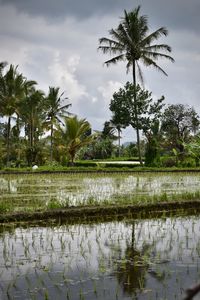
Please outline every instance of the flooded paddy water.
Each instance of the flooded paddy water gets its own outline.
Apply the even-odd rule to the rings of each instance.
[[[133,173],[99,174],[91,174],[36,174],[0,175],[0,211],[29,211],[38,209],[55,208],[75,206],[107,204],[121,204],[126,203],[130,204],[147,202],[156,200],[163,201],[180,198],[189,195],[191,199],[196,198],[200,198],[200,173]]]
[[[14,223],[0,224],[0,300],[18,299],[23,300],[34,299],[38,300],[47,299],[60,300],[64,299],[79,300],[119,300],[132,299],[145,300],[184,299],[185,289],[198,282],[200,278],[200,216],[197,211],[195,215],[186,216],[180,215],[168,217],[164,213],[162,218],[133,219],[129,216],[120,220],[107,221],[98,219],[92,221],[80,219],[70,223],[66,221],[29,224],[25,223],[16,225]],[[58,207],[66,207],[91,205],[121,204],[125,203],[138,204],[151,200],[156,196],[158,200],[170,200],[177,196],[181,199],[185,194],[196,197],[200,194],[200,173],[147,173],[91,174],[52,174],[0,175],[0,214],[18,212],[52,209]]]
[[[198,282],[200,275],[200,215],[187,216],[165,217],[157,219],[125,219],[121,221],[104,222],[104,221],[68,224],[66,222],[45,224],[16,226],[12,224],[0,226],[0,299],[4,300],[11,299],[42,299],[100,300],[133,299],[143,299],[147,300],[164,299],[184,299],[185,289]]]

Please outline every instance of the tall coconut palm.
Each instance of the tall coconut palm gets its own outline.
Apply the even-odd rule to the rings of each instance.
[[[16,112],[18,105],[24,94],[24,79],[23,75],[17,72],[17,68],[12,65],[10,65],[9,69],[6,73],[5,75],[0,77],[0,103],[1,111],[2,115],[7,117],[8,119],[6,132],[7,132],[6,142],[7,158],[7,165],[9,164],[10,156],[10,142],[11,122],[11,118]]]
[[[68,109],[71,105],[72,104],[68,104],[62,105],[62,104],[64,100],[69,99],[66,97],[67,98],[62,98],[64,94],[64,92],[59,95],[59,87],[55,88],[56,87],[49,87],[49,92],[47,98],[47,118],[45,123],[48,129],[50,126],[50,139],[51,143],[50,148],[50,160],[52,163],[53,153],[53,139],[54,125],[56,125],[60,123],[62,123],[62,118],[67,115],[69,115]]]
[[[91,128],[89,122],[84,119],[78,119],[77,116],[73,116],[75,117],[66,117],[65,120],[65,126],[64,128],[60,126],[60,131],[62,139],[62,140],[66,145],[68,154],[69,154],[72,166],[74,164],[75,154],[76,156],[78,150],[87,145],[91,143],[93,139],[93,136],[87,133],[91,132]]]
[[[44,92],[40,90],[37,90],[34,86],[30,84],[26,90],[26,95],[21,103],[20,112],[20,116],[25,127],[25,131],[26,147],[26,157],[29,165],[35,164],[35,159],[39,150],[40,139],[43,134],[43,123],[45,119],[45,114],[46,110]]]
[[[171,47],[166,44],[158,44],[154,43],[162,36],[167,36],[168,32],[165,27],[161,27],[153,32],[149,34],[148,20],[147,16],[140,16],[140,6],[139,6],[132,11],[128,12],[125,9],[122,20],[116,29],[111,29],[109,32],[111,38],[103,37],[98,40],[100,44],[99,48],[104,54],[108,53],[115,56],[105,62],[107,66],[118,63],[120,61],[127,61],[126,67],[128,72],[132,70],[133,83],[136,87],[137,82],[136,77],[136,67],[139,75],[139,77],[143,83],[143,78],[141,69],[139,64],[140,60],[145,66],[151,66],[160,71],[165,75],[167,74],[157,63],[158,58],[164,58],[173,62],[174,62],[174,59],[166,53],[171,52]],[[139,126],[137,126],[137,104],[136,93],[134,97],[136,116],[136,127],[137,141],[140,163],[142,164],[140,145]]]
[[[44,122],[45,112],[44,96],[44,92],[40,90],[36,90],[34,86],[32,86],[28,91],[28,93],[24,99],[21,103],[20,111],[22,120],[24,122],[25,126],[25,134],[27,134],[29,147],[32,148],[36,145],[38,138],[42,133],[42,123]]]

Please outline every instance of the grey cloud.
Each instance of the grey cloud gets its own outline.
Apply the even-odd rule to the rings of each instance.
[[[187,28],[187,29],[191,28],[199,30],[200,20],[199,22],[200,8],[200,0],[190,0],[192,1],[184,0],[167,0],[169,1],[161,0],[145,0],[141,1],[142,5],[142,11],[149,16],[149,21],[150,25],[152,19],[156,26],[166,26],[174,29],[181,28],[179,29]]]
[[[115,14],[117,18],[123,14],[123,10],[125,9],[129,10],[141,4],[142,8],[142,13],[148,15],[150,24],[155,24],[155,26],[168,26],[172,28],[178,27],[183,28],[192,28],[199,31],[200,20],[199,22],[200,8],[200,1],[198,0],[155,0],[140,0],[142,1],[135,0],[134,2],[130,0],[87,0],[82,1],[74,0],[39,0],[30,1],[24,0],[0,0],[0,3],[7,5],[8,4],[15,6],[19,11],[23,11],[31,15],[39,15],[47,18],[51,22],[70,16],[72,16],[77,19],[87,18],[93,16],[99,16]]]
[[[92,15],[100,15],[108,13],[113,12],[121,8],[122,4],[120,0],[108,0],[110,1],[104,0],[100,1],[96,0],[73,1],[69,0],[42,0],[38,1],[38,0],[34,1],[20,0],[0,0],[0,3],[7,4],[11,4],[21,11],[24,11],[30,14],[33,14],[45,16],[52,18],[64,17],[70,15],[72,15],[77,18],[86,18]],[[130,6],[130,0],[124,0],[122,5]]]

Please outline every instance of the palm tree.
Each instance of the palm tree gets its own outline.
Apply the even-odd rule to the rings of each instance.
[[[10,156],[10,143],[11,121],[11,117],[16,113],[19,103],[23,97],[24,93],[24,79],[23,75],[17,72],[17,68],[10,64],[10,68],[4,76],[0,76],[0,103],[1,111],[2,115],[8,117],[7,128],[6,130],[7,134],[6,141],[7,161],[7,165],[9,164]]]
[[[157,63],[158,58],[165,58],[173,62],[175,62],[173,58],[166,53],[171,52],[171,48],[166,44],[156,44],[155,42],[162,36],[167,36],[168,32],[165,27],[161,27],[155,31],[149,34],[148,20],[147,16],[143,16],[139,15],[140,9],[140,5],[137,8],[130,12],[124,11],[124,16],[117,29],[112,29],[108,32],[111,36],[111,38],[103,37],[99,39],[100,46],[98,48],[105,54],[109,53],[115,56],[104,63],[108,66],[117,63],[120,61],[127,61],[126,67],[128,72],[132,70],[133,83],[136,87],[136,67],[139,75],[139,77],[143,83],[143,78],[141,69],[139,65],[139,60],[146,66],[151,66],[160,71],[165,75],[167,74]],[[140,142],[139,129],[137,125],[137,104],[136,93],[134,97],[136,116],[136,129],[138,150],[140,162],[142,164],[141,154],[140,147]]]
[[[91,143],[93,139],[93,136],[89,133],[91,133],[91,128],[89,122],[84,119],[78,119],[77,116],[73,116],[75,117],[65,117],[65,126],[63,129],[60,125],[60,131],[62,138],[66,145],[68,154],[69,154],[71,161],[72,166],[74,164],[75,154],[76,156],[78,150],[87,145]]]
[[[47,127],[48,129],[50,126],[50,138],[51,142],[50,149],[50,160],[52,163],[53,153],[53,139],[54,125],[61,123],[62,123],[62,120],[61,120],[66,114],[69,115],[68,108],[72,105],[70,104],[62,105],[63,100],[69,99],[67,98],[62,99],[64,92],[59,95],[59,87],[55,88],[53,87],[49,87],[49,93],[47,97],[47,118],[45,124]]]
[[[40,90],[36,90],[34,86],[33,86],[29,89],[28,93],[21,104],[20,110],[22,121],[24,122],[25,126],[25,134],[27,135],[28,139],[28,143],[30,148],[33,148],[36,144],[39,137],[43,132],[42,131],[42,123],[44,122],[45,108],[44,92]]]
[[[44,96],[44,92],[35,88],[33,84],[28,87],[26,91],[26,95],[21,103],[20,111],[20,115],[25,127],[25,137],[27,141],[26,146],[26,157],[29,165],[35,164],[35,159],[39,150],[39,141],[43,133],[43,124],[45,120],[46,104],[45,98]]]

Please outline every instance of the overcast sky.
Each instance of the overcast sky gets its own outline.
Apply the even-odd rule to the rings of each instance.
[[[117,27],[123,14],[124,8],[128,11],[140,5],[142,14],[147,15],[151,31],[163,26],[167,27],[169,34],[164,40],[173,50],[172,55],[175,60],[174,64],[164,60],[159,62],[160,66],[168,73],[168,78],[153,69],[142,68],[145,81],[145,88],[151,90],[155,99],[164,94],[167,103],[180,103],[192,105],[200,113],[199,99],[200,83],[199,77],[200,63],[200,40],[199,36],[200,22],[200,0],[143,0],[139,1],[123,0],[42,0],[0,0],[0,38],[1,42],[0,53],[0,61],[6,61],[10,64],[19,65],[19,71],[30,80],[37,80],[38,88],[44,90],[47,94],[49,86],[60,86],[60,92],[64,91],[72,104],[71,111],[88,120],[94,129],[101,130],[105,121],[110,119],[109,103],[113,93],[131,79],[131,74],[127,75],[124,62],[108,68],[102,63],[109,57],[97,51],[98,39],[104,36],[109,37],[108,30]],[[133,130],[130,128],[123,132],[123,141],[132,141],[134,136]]]

